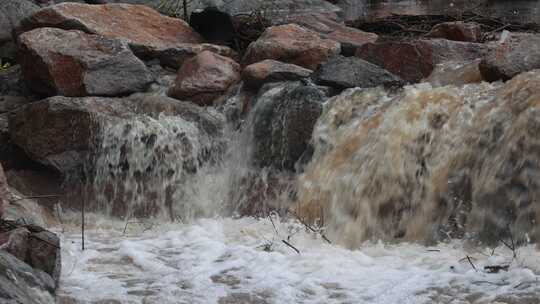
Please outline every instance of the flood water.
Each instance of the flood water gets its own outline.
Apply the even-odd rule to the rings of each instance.
[[[517,21],[526,23],[539,21],[540,11],[540,1],[532,0],[483,0],[485,1],[465,0],[384,0],[380,1],[376,0],[344,0],[340,5],[343,9],[346,19],[351,20],[360,17],[372,18],[377,17],[382,17],[394,14],[453,14],[469,10],[473,11],[480,14],[499,18],[506,20]]]

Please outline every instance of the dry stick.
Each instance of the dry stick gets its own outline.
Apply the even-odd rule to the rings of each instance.
[[[291,244],[285,240],[282,240],[282,242],[291,248],[295,251],[298,253],[296,254],[300,254],[300,251]]]

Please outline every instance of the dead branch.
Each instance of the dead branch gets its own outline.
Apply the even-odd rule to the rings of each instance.
[[[282,240],[282,242],[292,249],[298,254],[300,254],[300,251],[295,247],[291,244],[285,240]]]
[[[489,273],[497,273],[502,270],[504,271],[508,271],[510,265],[493,265],[489,266],[485,266],[484,269],[485,270]]]

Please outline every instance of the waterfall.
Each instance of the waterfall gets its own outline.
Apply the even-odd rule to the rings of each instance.
[[[403,92],[392,95],[380,89],[352,89],[328,101],[327,106],[315,129],[313,138],[315,151],[312,161],[298,181],[298,209],[302,215],[313,220],[323,216],[334,238],[351,247],[358,246],[362,242],[369,239],[438,241],[450,238],[472,238],[491,243],[510,237],[524,241],[538,240],[537,221],[540,217],[538,177],[540,177],[539,136],[540,72],[531,72],[519,76],[505,84],[474,84],[460,88],[452,86],[434,88],[427,84],[406,87]]]

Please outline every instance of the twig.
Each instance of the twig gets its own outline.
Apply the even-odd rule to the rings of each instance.
[[[282,240],[282,242],[291,248],[298,254],[300,254],[300,251],[291,244],[285,240]]]
[[[82,247],[82,251],[86,250],[85,249],[85,199],[83,199],[82,202],[81,222],[81,237],[82,241],[81,245]]]
[[[330,244],[333,243],[319,230],[317,230],[312,227],[305,222],[294,212],[290,211],[291,215],[292,213],[296,219],[308,229],[317,234],[321,235],[321,236],[324,240]]]
[[[64,195],[57,194],[54,194],[50,195],[38,195],[28,196],[20,197],[12,201],[15,202],[27,199],[42,198],[46,198],[59,197]]]
[[[474,264],[473,263],[470,256],[467,255],[466,257],[468,261],[472,267],[476,272],[478,271]]]

